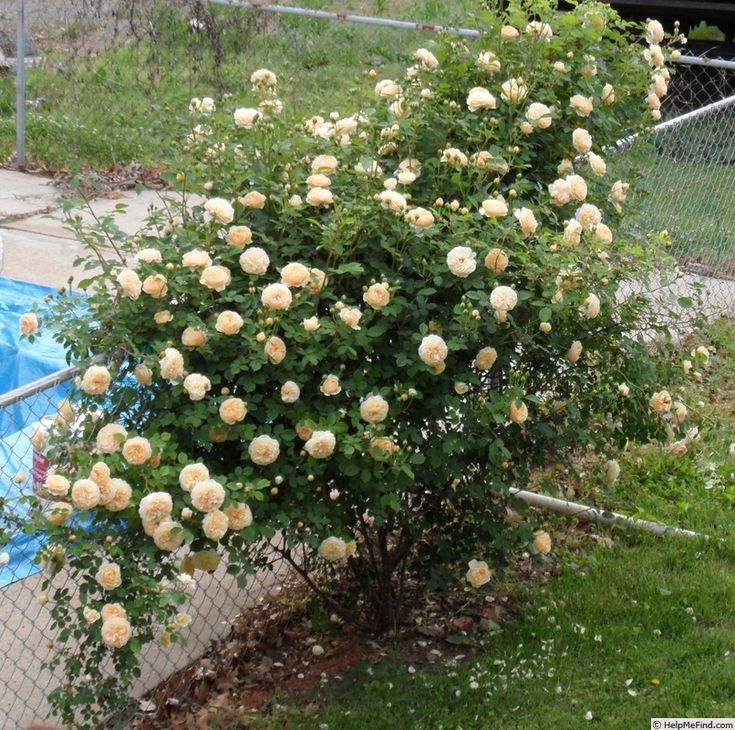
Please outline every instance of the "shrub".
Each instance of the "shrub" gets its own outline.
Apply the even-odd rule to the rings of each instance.
[[[192,99],[187,168],[170,178],[175,195],[151,218],[149,232],[127,239],[109,219],[90,229],[75,223],[91,251],[86,301],[65,290],[41,316],[78,362],[102,354],[107,363],[88,366],[73,400],[81,419],[55,449],[56,472],[68,481],[46,484],[57,498],[69,490],[74,509],[48,514],[50,539],[65,550],[68,568],[79,586],[80,606],[58,592],[51,607],[60,631],[69,683],[52,696],[67,721],[80,703],[89,717],[118,701],[137,672],[136,655],[145,642],[180,640],[187,617],[176,616],[197,568],[214,568],[221,554],[244,587],[248,576],[281,557],[309,583],[329,608],[347,620],[378,631],[395,630],[405,614],[407,572],[421,589],[465,579],[487,591],[489,577],[516,547],[551,548],[527,523],[507,520],[508,487],[523,485],[530,471],[587,444],[605,450],[627,439],[662,432],[669,401],[660,393],[657,358],[640,333],[641,323],[662,331],[650,302],[644,296],[619,297],[620,283],[652,273],[666,280],[665,233],[640,241],[616,234],[629,185],[608,173],[603,154],[622,135],[649,128],[668,81],[658,24],[648,24],[648,43],[628,39],[626,26],[608,5],[587,2],[564,14],[539,1],[529,16],[514,3],[503,18],[484,12],[485,35],[473,49],[453,38],[439,39],[432,51],[420,48],[402,80],[375,78],[375,98],[355,113],[312,117],[296,126],[283,122],[276,76],[263,68],[252,73],[249,99]],[[108,653],[114,677],[85,684]],[[351,581],[352,590],[334,592],[329,577]]]

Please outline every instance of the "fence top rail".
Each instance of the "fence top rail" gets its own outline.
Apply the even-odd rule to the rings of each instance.
[[[369,16],[296,7],[264,2],[257,0],[250,1],[244,0],[204,0],[210,4],[274,13],[316,18],[327,20],[364,24],[402,29],[451,34],[466,37],[476,38],[481,37],[482,32],[477,29],[442,25],[428,22],[415,22]],[[723,59],[712,59],[687,54],[671,60],[675,63],[685,65],[696,65],[731,70],[735,70],[735,61]]]
[[[14,389],[4,394],[0,395],[0,409],[10,406],[47,389],[56,386],[73,378],[80,372],[80,366],[72,366],[67,368],[57,371],[27,384]]]

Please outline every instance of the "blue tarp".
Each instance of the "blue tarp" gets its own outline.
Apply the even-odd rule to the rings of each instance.
[[[19,317],[30,309],[34,302],[41,303],[46,295],[55,291],[50,288],[0,277],[0,395],[62,369],[67,365],[62,347],[47,334],[41,333],[33,344],[20,340]],[[32,457],[33,450],[30,441],[34,423],[44,416],[53,413],[67,391],[68,383],[32,397],[23,402],[0,410],[0,494],[20,517],[24,514],[24,507],[17,503],[17,499],[31,489]],[[41,543],[37,537],[29,536],[16,534],[11,544],[4,548],[10,555],[10,565],[0,568],[0,588],[10,583],[37,572],[38,568],[32,561]],[[26,474],[27,480],[18,485],[12,477],[19,473]]]

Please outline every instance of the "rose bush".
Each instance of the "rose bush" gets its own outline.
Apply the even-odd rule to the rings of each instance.
[[[585,445],[607,448],[666,432],[666,369],[639,330],[665,331],[645,296],[619,297],[621,282],[650,273],[666,280],[665,234],[634,240],[618,232],[629,183],[612,175],[606,147],[630,132],[645,131],[659,114],[649,96],[666,91],[668,48],[650,40],[651,28],[630,30],[607,4],[585,2],[564,14],[539,1],[530,15],[513,2],[503,18],[484,13],[486,35],[471,47],[450,38],[417,52],[403,79],[376,79],[373,98],[360,109],[313,116],[298,124],[285,120],[275,74],[263,68],[251,74],[252,92],[235,101],[192,100],[187,167],[171,178],[173,194],[166,209],[153,214],[149,230],[129,240],[108,221],[79,233],[92,249],[85,307],[67,290],[37,315],[40,326],[53,329],[77,362],[102,354],[108,362],[87,367],[74,400],[80,419],[73,436],[59,439],[47,488],[49,500],[71,491],[71,501],[46,506],[50,538],[65,549],[68,567],[80,588],[80,605],[60,593],[52,603],[69,680],[53,696],[69,720],[75,704],[110,707],[137,673],[136,654],[147,640],[177,641],[186,622],[175,618],[198,569],[217,567],[212,550],[227,555],[228,570],[242,581],[277,556],[285,559],[323,599],[329,610],[379,631],[396,628],[407,604],[405,573],[413,575],[412,590],[464,578],[476,587],[492,585],[492,573],[517,546],[548,553],[552,545],[530,522],[507,520],[508,489],[525,483],[529,471]],[[84,682],[110,652],[115,677]],[[353,581],[358,590],[331,592],[331,577]],[[122,613],[93,621],[114,600]],[[33,336],[37,320],[27,316],[23,330]]]

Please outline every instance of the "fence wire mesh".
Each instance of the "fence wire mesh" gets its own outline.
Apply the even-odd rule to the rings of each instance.
[[[47,694],[64,680],[62,675],[43,666],[54,654],[58,631],[53,625],[49,605],[42,605],[38,598],[53,592],[42,585],[49,576],[38,560],[45,543],[42,533],[27,534],[26,521],[30,508],[27,500],[43,482],[48,466],[44,453],[43,438],[38,437],[58,416],[58,409],[77,370],[69,369],[0,398],[0,552],[0,622],[2,626],[3,650],[0,654],[0,729],[21,728],[50,718],[51,708],[47,700]],[[195,671],[180,672],[202,657],[213,642],[224,638],[242,611],[266,600],[280,578],[278,568],[256,574],[245,590],[239,587],[235,576],[228,574],[224,559],[213,573],[196,572],[196,587],[182,609],[192,616],[191,630],[187,635],[185,644],[175,643],[165,647],[155,641],[147,644],[141,652],[141,677],[131,689],[131,721],[136,717],[150,723],[167,709],[164,704],[186,696]],[[50,580],[54,589],[68,589],[74,597],[78,588],[67,572],[62,570]],[[171,677],[164,695],[154,693],[148,700],[145,695]]]

